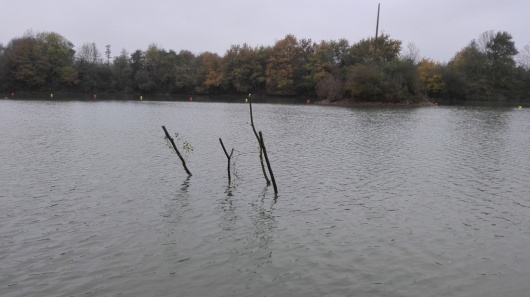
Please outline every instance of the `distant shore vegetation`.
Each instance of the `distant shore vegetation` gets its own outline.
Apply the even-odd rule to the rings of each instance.
[[[137,94],[194,95],[225,96],[255,94],[263,96],[313,98],[330,102],[344,100],[359,102],[413,103],[425,100],[506,101],[530,102],[530,43],[521,49],[516,49],[512,36],[507,32],[486,31],[461,49],[447,62],[440,62],[427,58],[421,58],[415,44],[406,45],[387,34],[363,39],[351,45],[346,39],[314,42],[310,39],[300,39],[290,34],[268,46],[232,45],[223,56],[209,52],[195,54],[187,50],[175,51],[162,48],[156,44],[150,44],[146,50],[137,50],[131,53],[123,49],[115,56],[110,45],[106,45],[102,52],[95,43],[88,42],[77,47],[60,34],[53,32],[37,32],[27,31],[23,36],[14,38],[6,45],[0,44],[0,93],[7,94],[18,92]]]

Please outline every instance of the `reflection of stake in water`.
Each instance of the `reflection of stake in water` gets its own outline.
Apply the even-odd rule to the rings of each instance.
[[[248,272],[253,272],[259,275],[259,269],[265,266],[272,264],[272,251],[270,247],[274,240],[273,232],[277,226],[277,222],[274,216],[272,208],[267,209],[265,206],[265,195],[267,191],[267,186],[257,200],[251,203],[253,211],[251,218],[252,225],[252,229],[250,233],[250,237],[248,250],[251,251],[249,259],[251,266],[247,268]]]
[[[183,182],[181,186],[181,191],[184,193],[188,193],[188,189],[190,185],[190,176],[188,176]]]

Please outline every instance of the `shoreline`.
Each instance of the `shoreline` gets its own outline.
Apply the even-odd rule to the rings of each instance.
[[[344,99],[336,100],[332,101],[328,99],[323,100],[315,101],[315,105],[341,106],[350,107],[425,107],[436,106],[436,104],[432,102],[425,100],[416,103],[410,102],[401,102],[397,103],[387,102],[373,102],[353,101],[349,99]]]

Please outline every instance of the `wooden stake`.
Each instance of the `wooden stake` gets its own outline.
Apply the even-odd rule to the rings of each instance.
[[[263,161],[263,150],[260,143],[260,138],[259,137],[257,132],[256,131],[253,120],[252,104],[251,101],[251,94],[249,94],[248,102],[249,102],[250,109],[251,125],[255,136],[258,142],[258,144],[260,144],[260,161],[264,177],[266,180],[267,185],[270,185],[270,181],[266,173],[265,168]]]
[[[273,185],[275,194],[278,194],[278,192],[275,180],[270,163],[267,155],[266,148],[265,148],[263,136],[261,130],[259,133],[260,145],[263,151],[269,172]]]
[[[219,140],[223,149],[224,152],[228,160],[228,164],[227,169],[228,167],[228,176],[229,186],[231,183],[231,173],[230,169],[231,159],[234,149],[232,148],[230,155],[227,152],[221,138],[219,138]]]
[[[166,136],[170,141],[173,147],[181,161],[183,166],[185,170],[189,176],[192,176],[192,174],[187,167],[184,159],[177,148],[172,137],[170,135],[166,129],[165,126],[161,126],[164,131],[166,135]]]

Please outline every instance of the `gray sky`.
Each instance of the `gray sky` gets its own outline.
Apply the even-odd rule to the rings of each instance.
[[[87,42],[95,42],[102,54],[106,45],[111,44],[112,56],[117,56],[122,49],[132,52],[138,49],[146,50],[149,44],[155,43],[163,49],[179,51],[185,49],[197,54],[208,51],[224,55],[231,45],[247,43],[251,46],[270,45],[290,34],[315,41],[347,39],[352,44],[360,40],[374,35],[377,15],[377,4],[381,2],[380,30],[403,43],[404,48],[411,41],[419,49],[421,57],[427,57],[441,62],[448,61],[456,52],[487,30],[506,31],[512,35],[518,49],[530,43],[530,0],[326,0],[226,0],[222,1],[206,0],[129,0],[125,1],[109,0],[0,0],[1,13],[0,22],[0,42],[6,45],[12,38],[22,36],[29,28],[35,32],[57,32],[73,43],[77,49]]]

